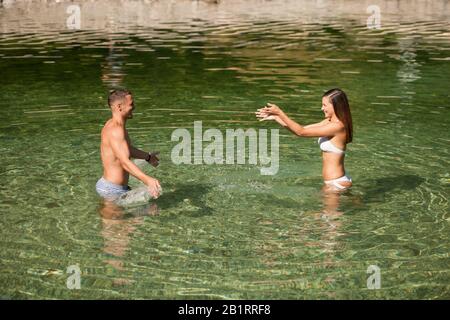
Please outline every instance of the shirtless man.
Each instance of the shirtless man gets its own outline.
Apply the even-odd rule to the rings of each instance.
[[[159,164],[159,160],[157,156],[158,152],[152,153],[147,153],[132,146],[128,133],[125,127],[127,119],[131,119],[134,108],[134,103],[131,92],[124,90],[117,90],[111,92],[108,98],[108,103],[112,112],[112,118],[107,121],[102,130],[101,135],[101,157],[104,170],[102,178],[99,179],[96,185],[97,193],[104,198],[113,200],[131,189],[128,187],[129,173],[147,185],[150,194],[154,199],[158,198],[161,192],[161,187],[159,181],[147,175],[135,164],[129,158],[144,159],[155,167]]]

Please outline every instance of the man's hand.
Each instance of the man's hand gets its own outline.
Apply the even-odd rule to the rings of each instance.
[[[150,177],[148,177],[148,178],[145,182],[148,188],[148,190],[151,196],[155,199],[156,199],[160,196],[162,189],[158,180]]]

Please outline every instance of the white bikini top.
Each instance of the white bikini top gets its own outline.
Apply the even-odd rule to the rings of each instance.
[[[319,145],[321,150],[325,152],[330,152],[334,153],[341,154],[345,153],[345,151],[336,147],[328,138],[329,137],[320,137],[318,140]]]

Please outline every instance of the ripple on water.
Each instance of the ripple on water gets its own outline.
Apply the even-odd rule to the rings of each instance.
[[[277,10],[276,1],[265,7],[244,2],[235,6],[203,4],[209,16],[198,19],[203,11],[156,8],[152,2],[143,13],[159,14],[157,19],[123,21],[127,31],[118,33],[114,22],[91,26],[74,31],[65,30],[65,25],[38,23],[48,6],[26,8],[20,20],[2,11],[3,30],[0,34],[0,59],[4,124],[0,129],[4,184],[0,189],[3,217],[1,225],[2,295],[18,298],[74,298],[66,286],[67,266],[78,264],[83,272],[83,289],[77,298],[190,298],[194,299],[329,298],[447,298],[449,213],[448,140],[442,130],[448,123],[448,109],[441,105],[448,97],[449,56],[448,12],[436,9],[442,1],[433,2],[433,10],[408,10],[401,14],[403,2],[384,17],[381,30],[367,29],[365,7],[352,6],[353,16],[309,3],[285,2]],[[349,93],[355,132],[354,142],[348,146],[346,165],[355,183],[350,192],[336,198],[322,196],[318,147],[313,140],[296,139],[286,131],[280,131],[280,170],[276,176],[261,176],[257,165],[220,166],[176,165],[171,162],[171,133],[178,128],[192,128],[194,121],[201,120],[210,127],[276,128],[273,123],[256,123],[253,112],[270,99],[303,125],[321,120],[320,97],[327,88],[339,86]],[[93,186],[102,173],[98,150],[100,127],[110,113],[105,100],[108,89],[127,86],[135,93],[137,111],[127,126],[134,143],[146,150],[160,149],[162,162],[157,169],[142,165],[143,171],[159,179],[166,193],[159,199],[137,210],[126,208],[121,219],[107,219],[99,213],[101,207]],[[374,294],[366,289],[367,266],[377,264],[383,273],[383,289]],[[58,13],[45,19],[66,21]],[[22,157],[24,149],[32,156]]]

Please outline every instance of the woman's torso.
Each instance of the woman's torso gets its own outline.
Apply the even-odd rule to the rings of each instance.
[[[321,149],[325,149],[327,151],[322,151],[323,166],[322,170],[323,180],[330,180],[339,178],[345,175],[344,160],[345,156],[346,144],[346,133],[344,132],[336,135],[332,137],[323,137],[319,139],[319,143],[321,142],[324,144]]]

